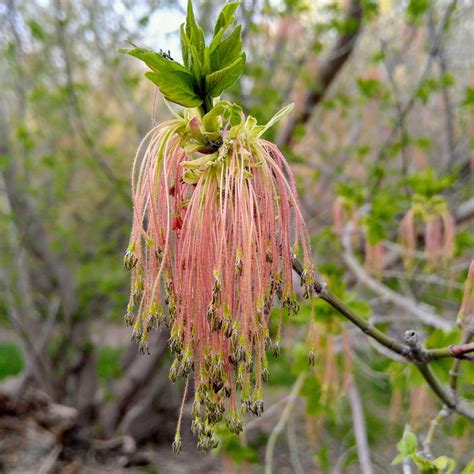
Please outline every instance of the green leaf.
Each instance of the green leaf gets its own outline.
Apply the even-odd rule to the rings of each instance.
[[[404,454],[399,454],[392,460],[391,464],[394,465],[401,464],[399,463],[403,462],[406,457]]]
[[[271,127],[277,122],[283,118],[286,115],[293,110],[294,106],[294,103],[290,103],[275,114],[267,123],[262,130],[258,133],[258,137],[262,135]]]
[[[205,80],[206,90],[206,95],[209,97],[217,97],[221,94],[223,90],[231,86],[240,76],[244,70],[245,62],[245,53],[242,53],[236,60],[226,67],[207,75]]]
[[[224,40],[211,52],[210,57],[211,69],[214,71],[221,69],[232,63],[241,53],[242,49],[241,26],[239,25],[230,33],[228,37]]]
[[[191,58],[192,60],[190,66],[190,68],[195,79],[197,83],[199,83],[201,76],[201,75],[203,68],[203,61],[198,51],[195,46],[191,44],[189,49],[191,54]]]
[[[440,456],[433,461],[433,463],[441,472],[445,472],[447,474],[451,474],[453,471],[455,467],[455,461],[452,459],[446,456]]]
[[[264,128],[264,126],[259,126],[256,118],[252,116],[249,115],[246,120],[245,125],[246,130],[251,133],[255,136],[260,136],[258,135]]]
[[[204,31],[200,28],[195,19],[193,10],[192,1],[188,0],[187,16],[186,20],[185,31],[190,42],[196,49],[201,59],[201,62],[203,62],[204,52],[205,46]]]
[[[0,342],[0,380],[12,375],[16,375],[21,372],[24,366],[24,360],[22,355],[21,350],[16,344],[9,342]]]
[[[219,118],[224,113],[225,104],[221,102],[213,107],[208,113],[203,116],[202,122],[204,127],[206,131],[215,131],[219,130],[221,123]]]
[[[142,48],[134,48],[129,50],[125,49],[118,50],[123,53],[128,54],[141,60],[151,69],[156,72],[178,72],[191,75],[187,69],[176,61],[167,59],[160,54],[153,51]]]
[[[415,434],[409,431],[407,431],[404,435],[402,439],[397,443],[397,450],[406,457],[407,457],[416,453],[417,446],[418,444],[417,439]]]
[[[197,84],[192,74],[183,66],[175,61],[167,59],[160,54],[152,51],[141,48],[134,48],[130,50],[122,50],[120,51],[142,60],[153,72],[146,73],[145,76],[158,86],[161,92],[168,101],[176,103],[185,107],[198,107],[203,101],[196,92]]]
[[[462,472],[461,474],[473,474],[474,472],[474,459],[472,460],[471,460]]]
[[[410,19],[415,22],[420,19],[423,14],[427,11],[431,3],[431,0],[410,0],[407,6],[407,14]]]
[[[232,24],[234,20],[233,16],[240,3],[241,2],[229,2],[224,6],[219,15],[214,29],[214,36],[216,36],[222,28],[223,34],[227,28]]]
[[[144,75],[157,85],[162,93],[168,101],[176,103],[185,107],[196,107],[202,104],[202,100],[195,92],[193,86],[193,78],[189,73],[183,74],[185,73],[179,72],[171,72],[163,73],[149,72]]]
[[[419,470],[419,474],[440,474],[441,472],[435,464],[430,460],[417,454],[412,454],[411,458]]]
[[[190,53],[190,49],[191,43],[189,38],[186,33],[185,25],[184,23],[180,25],[181,47],[183,62],[186,68],[189,68],[191,63]]]
[[[436,92],[439,88],[439,84],[437,80],[432,78],[426,78],[424,82],[420,86],[416,92],[416,96],[422,101],[422,103],[426,105],[431,95]]]
[[[365,79],[361,77],[358,81],[358,86],[361,93],[363,95],[367,98],[371,99],[375,98],[380,95],[381,91],[381,84],[378,79],[370,78]]]
[[[465,96],[462,104],[465,106],[474,106],[474,87],[467,87],[465,91]]]
[[[43,29],[40,24],[36,21],[35,20],[31,20],[27,22],[31,32],[31,34],[35,39],[40,40],[44,40],[45,38],[45,34]]]
[[[147,15],[146,15],[142,17],[138,20],[139,25],[146,27],[149,23],[150,17]]]

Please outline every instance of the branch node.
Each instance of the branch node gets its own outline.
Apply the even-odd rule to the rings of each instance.
[[[327,296],[328,290],[328,286],[326,282],[324,281],[320,281],[318,286],[315,285],[315,288],[316,296],[322,297]]]
[[[411,349],[417,350],[421,349],[418,341],[418,336],[415,330],[407,330],[404,335],[404,339],[406,343],[410,346]]]

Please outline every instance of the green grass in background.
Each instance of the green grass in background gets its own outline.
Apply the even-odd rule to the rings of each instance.
[[[23,356],[20,348],[16,343],[10,342],[0,342],[0,380],[6,379],[6,377],[19,374],[24,368],[25,365]],[[105,381],[121,377],[120,359],[123,349],[121,348],[110,347],[106,346],[99,349],[98,358],[98,364],[97,371],[99,378]]]
[[[8,342],[0,342],[0,381],[11,375],[16,375],[22,371],[24,367],[24,360],[20,349],[18,345],[14,343]]]
[[[99,377],[102,381],[108,381],[114,379],[120,378],[122,375],[120,364],[120,357],[123,351],[122,347],[116,347],[105,346],[98,349],[98,358],[97,373]]]

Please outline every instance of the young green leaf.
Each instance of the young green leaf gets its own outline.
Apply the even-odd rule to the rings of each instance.
[[[245,64],[245,53],[242,53],[234,62],[227,66],[206,76],[205,84],[206,88],[206,93],[208,97],[217,97],[221,94],[223,90],[229,87],[239,78],[243,71]]]
[[[222,101],[217,104],[207,113],[203,117],[202,121],[204,128],[208,131],[217,131],[220,127],[221,122],[219,118],[223,115],[227,102]]]
[[[185,107],[198,107],[203,101],[194,90],[192,77],[189,73],[175,72],[159,73],[153,72],[149,72],[144,75],[157,85],[162,93],[168,101],[176,103]]]
[[[227,28],[231,25],[235,18],[233,16],[240,3],[241,2],[229,2],[224,6],[219,15],[214,29],[214,37],[218,34],[221,29],[223,29],[223,34]]]
[[[201,75],[203,71],[203,65],[204,59],[199,53],[196,47],[192,43],[189,48],[191,60],[190,68],[195,79],[198,84],[200,81]]]
[[[405,460],[406,456],[403,454],[399,454],[392,460],[391,465],[396,465],[401,463]]]
[[[461,474],[473,474],[474,472],[474,459],[472,459],[464,469]]]
[[[410,431],[404,433],[403,437],[397,444],[397,449],[400,454],[396,455],[392,462],[392,466],[399,464],[407,458],[413,458],[416,454],[416,449],[418,445],[418,441],[415,434]]]
[[[440,474],[439,469],[434,465],[432,461],[424,457],[417,454],[412,454],[410,457],[415,464],[420,474]]]
[[[211,52],[210,57],[211,70],[215,71],[223,68],[230,64],[241,54],[242,50],[241,26],[239,25],[230,33],[228,37],[224,40]]]
[[[190,75],[187,69],[176,61],[167,59],[162,55],[153,51],[142,48],[134,48],[129,50],[122,49],[121,52],[128,54],[141,60],[151,69],[156,72],[162,73],[165,72],[179,72]]]
[[[446,474],[450,474],[454,471],[455,467],[456,464],[454,460],[446,456],[440,456],[433,461],[433,464],[442,472]]]
[[[272,117],[258,134],[257,136],[259,137],[264,134],[267,130],[280,120],[286,115],[293,110],[294,106],[294,103],[290,103],[279,111]]]
[[[397,449],[402,453],[409,455],[410,454],[414,454],[416,451],[418,444],[418,442],[415,434],[409,431],[408,431],[397,445]]]
[[[184,22],[180,27],[181,45],[181,50],[182,54],[183,62],[186,68],[190,68],[191,61],[190,54],[190,47],[191,43],[189,38],[186,33],[185,26]]]
[[[400,454],[395,457],[392,462],[392,466],[398,464],[408,457],[415,455],[418,443],[417,439],[415,434],[407,430],[403,436],[403,438],[398,442],[396,447]]]
[[[204,52],[205,46],[204,31],[200,28],[195,19],[193,10],[192,1],[188,0],[187,16],[186,20],[185,31],[190,42],[196,49],[201,60],[203,63]]]

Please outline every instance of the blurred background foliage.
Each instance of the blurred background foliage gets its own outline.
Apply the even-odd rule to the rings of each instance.
[[[61,446],[53,464],[101,471],[148,463],[147,472],[263,472],[269,439],[300,379],[299,397],[272,453],[274,472],[364,472],[358,457],[355,410],[362,409],[373,472],[401,472],[401,467],[389,465],[397,453],[396,445],[409,424],[421,443],[441,406],[413,367],[391,357],[321,301],[315,301],[316,365],[308,370],[306,337],[312,309],[306,303],[296,318],[283,317],[282,355],[270,362],[270,380],[264,392],[266,411],[262,419],[250,420],[241,439],[222,429],[220,449],[212,456],[196,455],[188,432],[182,457],[172,457],[170,447],[181,390],[167,381],[166,335],[155,336],[150,358],[139,356],[122,321],[128,297],[128,274],[122,268],[122,253],[127,244],[131,221],[130,166],[137,147],[154,120],[164,120],[169,113],[138,62],[116,52],[129,41],[153,49],[169,50],[179,60],[178,29],[186,8],[183,2],[152,0],[3,0],[0,4],[0,192],[0,376],[4,393],[29,400],[40,390],[42,403],[64,404],[77,410],[75,421],[36,450],[13,437],[35,410],[15,411],[15,429],[0,428],[0,468],[27,472]],[[243,25],[247,63],[244,75],[227,96],[263,123],[286,103],[295,102],[297,123],[290,118],[266,136],[281,145],[293,167],[306,220],[311,233],[315,263],[331,289],[353,309],[394,337],[401,338],[405,329],[416,329],[429,347],[440,347],[459,342],[461,331],[454,326],[474,248],[473,222],[474,76],[474,4],[470,1],[427,0],[375,1],[243,0],[238,15]],[[467,465],[474,451],[472,424],[454,414],[441,425],[432,442],[433,457],[445,455],[455,460],[457,473]],[[454,248],[451,254],[432,260],[422,225],[449,214],[455,223]],[[346,262],[351,250],[366,277],[377,281],[417,304],[424,303],[434,319],[422,321],[371,289]],[[401,245],[398,237],[401,220],[416,202],[421,208],[414,255]],[[194,1],[201,22],[208,34],[221,1]],[[459,384],[461,396],[474,399],[474,370],[472,364],[462,363]],[[134,449],[98,447],[97,439],[115,439],[123,434],[134,441]],[[342,245],[338,217],[355,225],[349,247]],[[442,360],[433,366],[442,383],[448,383],[451,360]],[[341,59],[343,68],[326,84],[321,80],[327,67]],[[12,416],[4,404],[0,396],[0,416]],[[18,459],[11,450],[31,453]],[[362,20],[349,12],[362,8]],[[441,212],[430,210],[434,197]],[[279,315],[275,312],[273,331],[277,331]],[[150,117],[156,99],[156,117]]]

